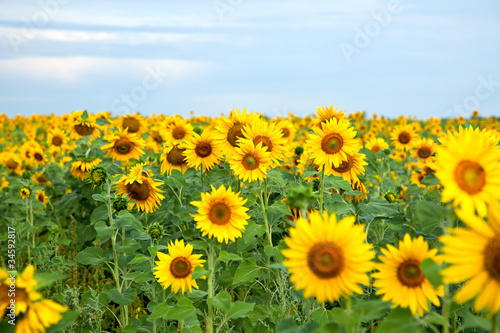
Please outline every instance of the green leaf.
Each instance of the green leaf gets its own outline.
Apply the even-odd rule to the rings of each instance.
[[[100,194],[93,194],[92,197],[95,201],[104,202],[102,203],[107,203],[106,199],[104,199],[104,197]]]
[[[312,312],[312,319],[316,322],[317,322],[322,325],[325,325],[331,322],[335,322],[335,317],[334,313],[330,310],[326,310],[318,309]]]
[[[164,302],[159,304],[154,308],[154,309],[149,317],[149,320],[164,318],[168,312],[172,307],[166,303]]]
[[[388,203],[385,199],[376,197],[372,197],[368,204],[364,203],[360,203],[359,206],[360,210],[366,214],[372,215],[376,217],[388,217],[393,216],[399,214],[398,206],[392,203]]]
[[[477,328],[486,330],[487,332],[491,331],[492,326],[492,322],[491,319],[486,319],[486,318],[474,315],[470,312],[466,312],[463,318],[463,328]]]
[[[262,274],[262,268],[257,265],[255,259],[251,258],[250,259],[246,259],[243,263],[239,265],[234,275],[233,284],[237,285],[238,284],[243,284],[247,282],[252,282]]]
[[[227,313],[227,317],[230,319],[234,319],[239,318],[246,317],[246,315],[254,309],[255,304],[253,303],[247,303],[239,301],[236,302],[232,303],[231,303],[229,311]]]
[[[129,272],[121,277],[125,280],[131,280],[138,283],[143,283],[145,282],[154,280],[155,278],[153,274],[149,272]]]
[[[107,207],[106,205],[102,205],[93,210],[93,211],[90,217],[90,220],[92,224],[100,220],[104,220],[104,221],[108,220],[108,212]]]
[[[75,256],[74,260],[81,264],[88,265],[97,265],[106,261],[106,260],[103,256],[103,252],[104,252],[102,248],[93,247],[89,247],[80,252]]]
[[[134,239],[126,238],[121,245],[117,245],[116,247],[116,251],[120,253],[131,253],[141,248],[141,245]]]
[[[250,242],[254,243],[256,237],[261,237],[265,232],[265,226],[263,225],[256,224],[255,222],[251,221],[249,221],[248,225],[247,225],[243,234],[243,238],[245,242],[246,243]]]
[[[38,283],[35,289],[39,289],[44,287],[49,286],[55,282],[67,278],[66,275],[61,274],[45,273],[37,273],[36,275],[36,279]]]
[[[142,254],[137,254],[128,264],[129,266],[133,266],[143,262],[145,261],[149,261],[151,259]]]
[[[135,300],[137,295],[137,292],[133,289],[131,288],[124,292],[119,292],[114,286],[114,288],[108,291],[107,293],[111,301],[120,305],[128,305],[132,304]]]
[[[144,229],[143,225],[142,224],[134,215],[128,212],[121,212],[121,213],[115,223],[120,228],[124,227],[127,228],[127,227],[132,228],[138,231],[143,231]]]
[[[428,186],[435,185],[440,185],[440,181],[439,180],[435,175],[434,173],[429,173],[421,182],[421,184]]]
[[[447,209],[440,204],[435,202],[427,201],[422,200],[417,202],[415,206],[416,216],[421,223],[422,231],[427,234],[432,233],[443,221],[446,215]]]
[[[421,332],[423,327],[417,321],[417,320],[408,309],[404,309],[397,307],[384,319],[378,328],[376,332],[379,333],[390,333],[413,332]]]
[[[46,333],[51,333],[62,332],[62,331],[76,320],[80,314],[80,312],[78,311],[66,311],[62,313],[62,317],[60,321],[56,324],[47,328]],[[38,274],[37,277],[38,279]]]
[[[168,320],[183,320],[191,316],[195,315],[198,311],[193,305],[191,301],[187,299],[180,299],[177,304],[170,309],[167,313],[164,318]]]
[[[223,261],[241,261],[242,259],[241,257],[235,254],[226,252],[227,251],[222,251],[219,253],[219,257],[218,260]]]
[[[264,248],[264,253],[265,253],[267,257],[271,258],[272,257],[281,262],[283,258],[278,247],[274,247],[270,245],[266,245]]]
[[[375,300],[370,301],[362,301],[352,306],[352,310],[359,310],[361,315],[361,321],[366,322],[377,319],[382,317],[389,311],[391,304],[387,302]]]
[[[213,298],[213,306],[224,311],[226,313],[228,312],[231,306],[232,298],[230,294],[226,291],[223,291]]]
[[[425,275],[429,281],[433,286],[433,287],[437,289],[442,283],[442,277],[439,273],[443,265],[440,265],[435,262],[430,258],[427,258],[423,260],[421,264],[421,268]]]
[[[106,222],[102,220],[98,221],[94,224],[94,227],[97,233],[97,240],[106,240],[111,237],[111,235],[112,231],[116,230],[116,225],[108,226]]]
[[[97,118],[96,120],[96,124],[100,126],[102,126],[110,124],[110,123],[107,119],[101,118]]]
[[[288,206],[284,202],[280,201],[276,201],[270,206],[269,207],[268,212],[271,213],[279,214],[280,213],[286,215],[290,215],[290,210]]]

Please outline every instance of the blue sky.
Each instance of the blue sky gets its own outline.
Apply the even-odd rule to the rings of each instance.
[[[217,116],[234,108],[251,110],[272,116],[286,116],[288,111],[301,116],[314,113],[317,106],[333,104],[349,112],[360,110],[385,116],[414,115],[420,118],[468,115],[477,108],[483,116],[500,114],[500,2],[496,0],[460,1],[370,0],[334,1],[266,1],[258,0],[128,1],[64,0],[8,1],[0,0],[0,112],[8,115],[61,114],[86,108],[89,112],[111,111],[115,115],[139,112],[145,116],[153,113],[189,115],[191,109],[195,115]]]

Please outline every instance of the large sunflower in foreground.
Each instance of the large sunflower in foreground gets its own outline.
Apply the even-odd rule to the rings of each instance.
[[[198,214],[192,215],[197,224],[196,228],[202,230],[202,236],[208,235],[209,238],[216,237],[217,241],[222,243],[223,241],[227,244],[229,240],[233,241],[237,238],[241,237],[249,218],[247,213],[248,209],[244,205],[247,200],[240,197],[239,193],[234,193],[230,187],[227,190],[223,185],[216,190],[212,185],[212,193],[201,193],[201,201],[195,201],[190,203],[198,208]]]
[[[437,154],[435,166],[436,174],[444,188],[442,195],[442,202],[452,201],[453,207],[461,207],[466,211],[471,213],[476,209],[481,216],[485,216],[487,212],[487,203],[500,199],[500,149],[496,146],[489,145],[484,139],[482,135],[470,130],[465,130],[447,138],[445,147],[440,146],[436,147],[436,154]]]
[[[308,221],[303,218],[297,219],[295,228],[290,228],[290,237],[285,237],[285,241],[289,248],[281,251],[286,258],[283,263],[288,269],[291,275],[290,279],[298,290],[304,289],[304,298],[315,296],[320,303],[328,301],[332,302],[344,295],[351,295],[355,293],[364,293],[359,284],[370,285],[370,280],[367,274],[373,267],[372,259],[374,255],[370,244],[365,243],[364,225],[354,225],[355,217],[347,217],[338,222],[334,213],[330,215],[325,211],[322,215],[316,212],[311,213]]]
[[[161,182],[157,182],[152,179],[153,174],[143,169],[145,164],[137,164],[136,166],[132,167],[128,175],[124,175],[116,182],[114,184],[120,186],[116,193],[119,195],[127,195],[132,202],[128,204],[131,208],[136,204],[139,211],[144,211],[149,214],[159,208],[160,201],[165,198],[161,193],[165,192],[157,188],[164,183]]]
[[[166,172],[169,177],[174,169],[181,171],[183,174],[189,167],[187,163],[185,153],[187,148],[183,148],[183,145],[180,145],[169,142],[164,149],[162,155],[160,156],[161,168],[161,173],[163,174]]]
[[[425,311],[429,311],[428,300],[437,306],[441,305],[438,296],[444,296],[444,287],[434,288],[425,275],[421,268],[421,263],[427,258],[436,260],[437,249],[429,250],[428,244],[421,236],[416,239],[412,240],[409,234],[406,234],[397,248],[389,244],[386,249],[381,249],[382,255],[378,257],[382,262],[375,267],[380,271],[370,275],[375,278],[374,287],[379,288],[376,293],[378,295],[383,295],[382,300],[392,302],[394,307],[399,306],[405,308],[409,308],[413,314],[417,313],[422,317]]]
[[[154,274],[160,284],[166,289],[170,286],[173,293],[176,293],[180,289],[183,295],[186,290],[192,291],[192,287],[199,288],[196,282],[196,280],[192,279],[192,274],[195,267],[200,266],[206,261],[201,258],[202,254],[192,254],[193,246],[188,244],[184,245],[184,240],[175,240],[175,243],[171,242],[168,245],[168,255],[158,251],[157,254],[159,260],[154,262],[159,266],[154,267]]]
[[[109,136],[106,141],[110,141],[110,143],[101,147],[101,150],[115,160],[122,161],[128,161],[131,159],[139,159],[144,153],[145,142],[138,134],[129,133],[127,128],[124,129],[119,131],[119,133],[114,135]]]
[[[217,164],[222,157],[222,153],[216,145],[212,135],[212,131],[206,129],[201,136],[196,133],[193,134],[183,146],[186,149],[184,153],[186,162],[188,166],[197,169],[199,169],[202,165],[204,170],[209,170],[216,164]]]
[[[474,214],[458,211],[458,217],[471,229],[459,228],[449,229],[450,235],[441,236],[440,240],[444,245],[442,249],[444,261],[452,265],[440,271],[446,283],[458,283],[466,281],[460,290],[455,294],[455,299],[459,304],[464,303],[477,296],[474,305],[475,311],[479,312],[483,309],[487,309],[492,315],[500,311],[500,204],[496,202],[489,205],[488,216],[489,224]]]
[[[334,167],[339,167],[343,161],[347,160],[347,154],[353,154],[359,151],[360,148],[358,139],[355,139],[356,133],[349,122],[344,119],[336,120],[338,119],[334,118],[321,124],[321,128],[317,127],[313,128],[314,134],[310,134],[306,142],[306,149],[308,149],[310,153],[310,157],[314,159],[314,163],[320,166],[327,164]]]
[[[415,131],[411,124],[403,124],[393,128],[390,135],[391,141],[394,146],[397,150],[402,150],[409,151],[414,144],[419,138],[418,134]]]
[[[259,119],[251,124],[244,126],[242,130],[244,137],[248,139],[253,141],[254,145],[257,145],[260,141],[262,144],[270,154],[271,159],[274,163],[278,163],[279,160],[283,160],[283,154],[286,148],[287,140],[283,138],[283,133],[278,129],[274,123],[269,123],[265,120]]]
[[[251,182],[255,180],[262,180],[266,177],[267,171],[271,166],[272,161],[270,155],[271,155],[264,146],[262,142],[260,142],[256,145],[250,140],[245,139],[239,140],[240,146],[235,148],[236,152],[229,161],[230,167],[234,172],[235,176],[245,181]]]
[[[251,124],[260,119],[260,115],[247,112],[244,107],[242,113],[237,109],[231,111],[229,118],[222,116],[215,126],[214,138],[222,151],[228,156],[231,156],[235,151],[235,149],[238,145],[238,140],[244,137],[242,130],[245,125]]]

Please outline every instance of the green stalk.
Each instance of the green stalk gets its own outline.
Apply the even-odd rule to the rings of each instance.
[[[494,314],[492,318],[492,328],[491,333],[496,333],[497,323],[498,312]]]
[[[214,253],[213,246],[210,242],[209,244],[208,265],[209,270],[208,283],[208,297],[212,299],[213,299],[214,295],[213,285],[214,269]],[[208,308],[208,319],[207,332],[209,333],[213,333],[213,305],[209,305]]]
[[[323,212],[323,207],[324,189],[324,175],[325,167],[323,164],[320,180],[320,201],[319,210],[322,215]]]
[[[202,188],[202,193],[206,192],[204,190],[203,170],[203,164],[201,164],[200,167],[200,177]]]

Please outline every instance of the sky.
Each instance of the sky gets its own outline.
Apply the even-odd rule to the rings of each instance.
[[[481,116],[500,116],[500,2],[496,0],[463,1],[395,0],[314,0],[306,1],[284,0],[229,0],[155,1],[39,0],[12,1],[0,0],[0,112],[9,115],[62,114],[85,109],[93,113],[109,111],[116,116],[138,112],[143,115],[159,114],[188,116],[191,110],[194,115],[217,116],[233,109],[255,111],[271,117],[293,114],[303,116],[314,113],[317,107],[333,105],[349,113],[357,111],[393,117],[403,115],[421,118],[468,116],[474,110],[479,110]]]

